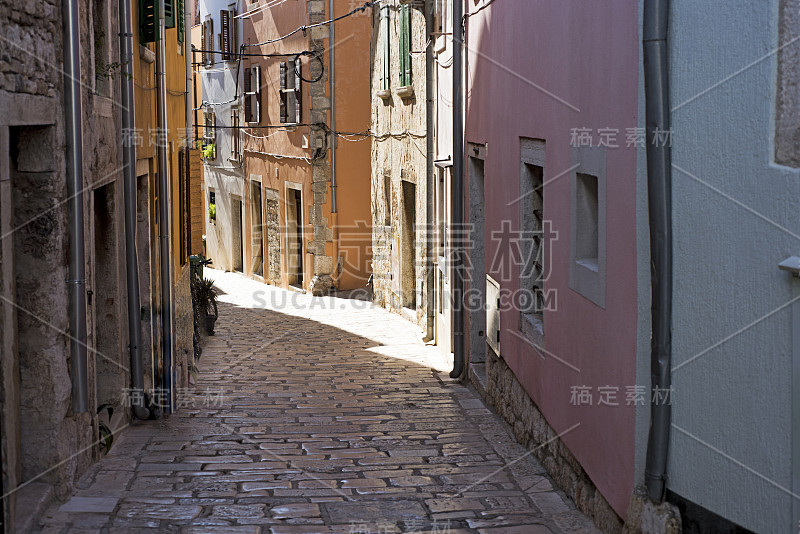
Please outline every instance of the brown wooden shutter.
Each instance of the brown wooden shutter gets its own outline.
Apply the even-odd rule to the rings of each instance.
[[[294,74],[295,78],[294,82],[295,104],[295,118],[294,122],[301,123],[302,109],[302,89],[300,73],[302,67],[300,57],[296,57],[294,63]]]
[[[244,99],[244,121],[248,123],[252,122],[252,91],[251,68],[245,68],[244,71],[243,85]]]
[[[203,66],[205,66],[207,62],[207,58],[206,49],[207,45],[206,38],[207,28],[207,24],[203,21],[201,32],[201,61]]]
[[[207,39],[208,50],[215,50],[214,43],[214,29],[213,18],[208,20],[208,29],[209,35]],[[210,63],[211,65],[215,64],[216,58],[216,54],[214,53],[209,54]]]
[[[230,54],[230,12],[227,10],[220,10],[221,28],[221,45],[222,59],[227,61],[231,59]]]
[[[236,19],[236,12],[235,8],[229,11],[230,14],[229,19],[230,47],[231,59],[236,59],[239,51],[238,48],[238,39]]]
[[[256,65],[253,69],[253,91],[255,92],[254,105],[254,123],[260,123],[261,119],[261,73],[260,66]]]
[[[280,122],[284,123],[288,122],[287,109],[287,101],[288,95],[286,91],[287,87],[287,62],[281,62],[280,65]]]

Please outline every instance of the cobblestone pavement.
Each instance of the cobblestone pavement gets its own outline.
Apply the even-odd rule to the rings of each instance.
[[[391,533],[406,532],[536,534],[597,531],[561,492],[554,490],[542,467],[515,442],[505,426],[471,390],[448,378],[450,365],[436,348],[424,345],[417,327],[366,302],[328,297],[318,298],[269,287],[233,274],[208,271],[224,292],[216,336],[207,339],[196,384],[178,412],[164,420],[135,423],[120,435],[109,454],[90,468],[68,502],[54,504],[40,522],[43,532],[141,532],[145,530],[194,533]]]

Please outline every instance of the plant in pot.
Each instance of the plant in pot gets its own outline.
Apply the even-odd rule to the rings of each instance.
[[[214,288],[212,280],[195,277],[192,281],[192,296],[201,324],[205,324],[206,332],[209,336],[214,335],[214,326],[218,316],[217,302],[218,298],[217,290]]]

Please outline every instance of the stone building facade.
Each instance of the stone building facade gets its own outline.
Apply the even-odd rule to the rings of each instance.
[[[122,218],[122,186],[119,176],[120,109],[114,102],[117,89],[105,70],[118,54],[117,3],[84,4],[80,12],[84,190],[88,348],[89,411],[80,414],[72,411],[67,283],[68,248],[62,29],[61,2],[43,1],[20,6],[7,3],[0,5],[0,21],[4,29],[0,44],[4,56],[0,64],[0,270],[0,371],[2,474],[3,519],[5,529],[26,529],[48,498],[68,496],[76,479],[101,452],[96,442],[98,434],[97,406],[105,402],[119,403],[120,386],[127,383],[125,308]]]
[[[229,65],[239,66],[241,94],[230,106],[239,114],[238,126],[212,135],[218,140],[237,136],[237,140],[217,141],[217,162],[207,162],[205,204],[209,206],[213,192],[217,218],[209,223],[209,254],[217,267],[235,271],[270,284],[323,294],[331,290],[363,287],[368,279],[369,239],[355,240],[348,230],[369,225],[369,143],[339,143],[331,125],[346,131],[366,131],[369,127],[369,106],[366,97],[370,70],[363,59],[368,53],[369,17],[363,13],[336,21],[337,45],[330,47],[331,27],[327,23],[279,40],[290,29],[325,22],[331,18],[329,2],[310,1],[275,5],[266,10],[261,2],[240,6],[238,47],[247,53]],[[220,181],[215,179],[220,157],[227,158],[228,145],[241,147],[241,178]],[[219,84],[211,80],[215,75],[203,75],[205,106],[235,95],[234,80],[229,76]],[[216,20],[216,9],[228,9],[209,1],[200,3],[202,20]],[[334,11],[337,16],[351,11],[349,1],[335,0]],[[345,73],[333,85],[331,49],[338,69]],[[206,47],[217,38],[205,37]],[[343,105],[348,113],[335,113]]]
[[[372,7],[371,77],[372,129],[372,176],[373,272],[374,302],[394,312],[401,313],[421,327],[428,326],[428,278],[426,263],[428,251],[426,230],[433,215],[428,208],[428,191],[427,162],[426,51],[428,39],[426,25],[426,2],[407,2],[391,0]]]
[[[122,128],[119,8],[117,1],[79,2],[81,105],[83,232],[86,276],[85,281],[87,377],[88,406],[85,412],[75,412],[71,343],[76,333],[70,331],[68,206],[62,2],[47,0],[22,5],[1,3],[0,70],[0,452],[3,531],[28,531],[51,499],[69,496],[77,479],[101,454],[100,423],[119,432],[132,421],[125,398],[131,386],[126,282],[122,146],[133,139]],[[146,384],[152,385],[159,367],[158,329],[146,322],[161,312],[153,310],[158,273],[152,269],[153,227],[137,228],[143,313],[143,339],[151,348],[145,350]],[[176,328],[190,327],[176,334],[177,387],[186,387],[189,361],[180,354],[191,354],[191,307],[188,288],[188,269],[180,254],[179,233],[174,233],[175,247],[174,311]],[[143,147],[137,162],[139,220],[153,220],[156,208],[154,167]],[[143,59],[150,56],[134,42],[134,75],[136,84],[153,95],[154,69]],[[154,109],[138,102],[136,128],[144,144],[156,126]],[[174,193],[171,201],[177,222],[180,202],[178,145],[173,137]],[[174,63],[182,66],[174,29],[167,32]],[[115,409],[111,420],[97,409],[107,403]],[[185,77],[181,69],[172,85],[184,88]],[[186,106],[182,92],[172,104],[175,109]],[[133,28],[137,28],[137,2],[133,2]]]

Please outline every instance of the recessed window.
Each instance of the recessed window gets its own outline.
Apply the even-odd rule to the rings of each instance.
[[[521,255],[519,269],[519,288],[520,330],[540,348],[544,343],[544,312],[548,302],[546,282],[548,277],[547,238],[544,181],[545,159],[545,140],[522,138],[521,146],[519,206],[520,220],[519,249]]]
[[[576,173],[576,241],[575,245],[576,253],[576,262],[594,271],[598,270],[599,233],[598,228],[599,224],[598,213],[598,178],[589,174]]]
[[[391,226],[392,197],[392,192],[391,175],[384,175],[384,226]]]
[[[572,176],[570,189],[571,199],[570,222],[570,288],[600,307],[605,307],[606,275],[606,147],[574,147],[572,155],[572,163],[578,168]]]

